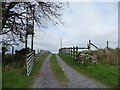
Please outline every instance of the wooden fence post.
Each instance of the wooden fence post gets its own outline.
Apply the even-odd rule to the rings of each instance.
[[[89,40],[89,52],[91,49],[91,40]]]
[[[67,50],[68,49],[64,48],[65,52],[65,55],[67,55]]]
[[[75,60],[75,47],[73,47],[73,60]]]
[[[106,47],[108,51],[108,47],[109,41],[107,41],[107,46]]]
[[[64,53],[66,56],[66,48],[64,48]]]
[[[65,54],[65,48],[62,49],[63,54]]]
[[[69,48],[65,48],[67,49],[67,55],[69,58]]]
[[[63,55],[63,48],[60,49],[62,50],[60,50]]]
[[[74,47],[72,47],[72,59],[74,59]]]
[[[66,47],[66,54],[68,57],[68,49]]]
[[[70,56],[72,60],[72,46],[70,49]]]
[[[69,48],[69,59],[70,57],[70,46]]]
[[[67,55],[68,57],[69,50],[67,47]]]
[[[62,54],[64,54],[64,48],[62,48],[61,52],[62,50]]]
[[[73,59],[73,47],[71,47],[71,59]]]
[[[75,54],[74,58],[75,56],[74,60],[76,60],[76,46],[75,49],[75,53],[74,56]]]
[[[65,48],[63,49],[65,56],[66,54],[66,49]]]
[[[78,50],[78,46],[76,46],[76,59],[77,61]]]

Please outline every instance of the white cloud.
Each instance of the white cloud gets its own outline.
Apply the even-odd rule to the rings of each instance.
[[[78,3],[74,5],[71,6],[74,6],[71,11],[72,11],[72,14],[68,13],[70,14],[66,15],[66,17],[63,17],[68,19],[69,26],[68,31],[69,29],[70,33],[75,34],[71,37],[77,38],[75,39],[79,42],[85,42],[89,40],[89,39],[94,40],[96,40],[98,42],[101,39],[106,40],[110,40],[113,38],[108,34],[110,33],[114,33],[113,37],[114,36],[116,36],[112,39],[115,39],[117,42],[117,30],[118,32],[117,25],[117,10],[111,12],[109,16],[113,16],[115,17],[113,18],[114,17],[110,18],[105,18],[101,16],[102,15],[98,13],[98,10],[97,12],[93,4],[94,3],[79,3],[78,5]],[[115,24],[111,23],[114,22],[115,22]],[[103,19],[107,19],[106,21]],[[101,37],[105,37],[104,39]],[[113,12],[113,15],[112,14]],[[107,36],[108,35],[110,36]],[[98,41],[97,40],[98,38]]]
[[[57,1],[66,2],[118,2],[120,0],[48,0],[53,2],[54,1],[59,2]]]
[[[106,42],[107,40],[110,41],[110,47],[117,47],[118,32],[117,23],[118,17],[117,3],[95,3],[91,2],[87,3],[83,2],[79,2],[75,3],[76,2],[71,2],[70,5],[70,7],[63,12],[63,21],[65,24],[65,26],[60,25],[56,26],[47,28],[47,30],[39,31],[41,32],[36,31],[34,43],[34,49],[37,50],[43,49],[48,50],[49,50],[52,52],[58,52],[58,50],[60,47],[60,39],[62,36],[63,45],[64,47],[71,46],[82,46],[86,47],[86,43],[87,44],[89,39],[98,46],[98,47],[103,48],[106,46]],[[105,5],[102,5],[103,4]]]
[[[51,26],[48,28],[43,29],[45,30],[39,30],[39,28],[37,26],[36,28],[34,40],[34,48],[36,51],[42,49],[49,50],[54,53],[58,52],[58,50],[60,47],[60,38],[62,38],[63,43],[63,47],[79,46],[86,47],[86,45],[88,42],[88,40],[92,40],[92,42],[96,44],[98,47],[103,48],[106,46],[106,42],[108,39],[111,48],[112,47],[117,47],[118,35],[118,9],[117,4],[118,6],[118,0],[77,0],[69,0],[70,2],[69,8],[65,9],[65,10],[63,13],[63,21],[65,25],[63,27],[61,24],[56,26]],[[22,44],[20,45],[15,47],[15,51],[17,49],[23,48],[25,46]],[[30,44],[30,39],[28,41]],[[98,2],[99,3],[94,3],[94,2]],[[109,3],[110,2],[112,3]],[[30,45],[29,46],[30,48]]]

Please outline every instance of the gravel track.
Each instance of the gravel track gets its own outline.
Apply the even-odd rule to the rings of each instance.
[[[49,55],[46,59],[42,66],[41,70],[40,70],[39,74],[35,80],[33,85],[32,88],[60,88],[61,86],[60,85],[55,78],[50,66],[50,59],[51,55]]]
[[[61,66],[67,77],[69,81],[68,88],[106,88],[108,87],[97,82],[92,79],[90,79],[79,73],[74,70],[69,66],[57,55],[56,56],[56,57]]]
[[[68,88],[108,88],[108,87],[102,84],[97,82],[92,79],[90,79],[79,73],[74,70],[69,66],[57,55],[56,56],[56,57],[63,70],[67,77],[69,81],[68,86]],[[32,88],[63,88],[61,84],[57,82],[57,80],[55,78],[50,66],[50,59],[51,55],[49,55],[44,62],[42,66],[41,70],[40,70],[38,75],[34,81]]]

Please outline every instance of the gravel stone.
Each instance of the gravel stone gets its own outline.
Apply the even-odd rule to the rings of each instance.
[[[74,70],[68,65],[57,55],[56,56],[56,57],[58,61],[61,66],[61,67],[66,75],[68,79],[69,83],[68,84],[68,88],[108,88],[108,87],[100,83],[99,83],[92,79],[90,79],[83,75],[79,73]],[[65,88],[59,83],[58,83],[54,76],[52,69],[51,71],[50,63],[50,59],[51,55],[49,55],[46,59],[42,66],[41,70],[40,70],[38,75],[34,81],[32,88]]]
[[[92,79],[90,79],[79,73],[74,70],[69,66],[57,55],[56,56],[56,57],[58,61],[63,69],[69,81],[68,88],[108,88],[108,87],[102,84],[97,82]]]
[[[37,77],[34,81],[34,83],[32,87],[33,88],[61,88],[61,86],[57,81],[55,78],[50,66],[50,59],[51,55],[49,55],[46,59],[44,63],[43,64],[38,76]]]

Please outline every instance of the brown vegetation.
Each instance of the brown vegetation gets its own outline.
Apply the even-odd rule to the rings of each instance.
[[[7,53],[3,59],[2,57],[2,64],[3,68],[1,68],[5,71],[11,70],[17,68],[24,68],[26,65],[26,57],[25,57],[28,52],[30,52],[30,49],[28,48],[26,49],[21,49],[20,51],[16,51],[14,55],[8,54]]]
[[[89,54],[93,55],[91,54],[95,53],[97,56],[97,58],[99,62],[103,62],[113,65],[118,65],[119,56],[118,58],[119,54],[120,55],[119,51],[120,53],[120,49],[119,48],[113,49],[110,48],[106,49],[101,49],[89,52]]]

